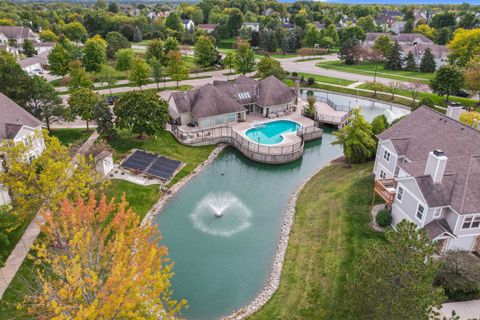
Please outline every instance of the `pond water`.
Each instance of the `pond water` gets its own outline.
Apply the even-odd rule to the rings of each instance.
[[[228,148],[215,161],[177,193],[161,212],[154,219],[163,235],[163,242],[169,249],[169,255],[175,263],[174,271],[175,275],[172,280],[174,297],[188,299],[189,309],[184,312],[186,319],[199,320],[212,320],[227,314],[247,304],[262,288],[269,275],[274,254],[289,196],[300,182],[322,166],[342,155],[341,147],[330,145],[334,138],[330,130],[325,130],[322,139],[306,143],[304,156],[295,162],[283,165],[265,165],[248,160],[232,148]],[[339,104],[362,106],[363,113],[369,121],[379,114],[385,113],[390,121],[397,117],[407,114],[407,110],[365,100],[329,94],[331,100]],[[326,94],[316,92],[320,96]]]

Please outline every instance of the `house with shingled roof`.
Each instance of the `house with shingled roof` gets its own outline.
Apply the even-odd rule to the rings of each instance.
[[[480,131],[458,121],[462,108],[449,106],[446,115],[426,107],[421,107],[394,125],[378,135],[378,144],[374,169],[375,179],[375,191],[387,204],[392,210],[393,226],[406,219],[425,229],[429,238],[437,243],[437,253],[441,254],[450,250],[462,250],[480,252]]]
[[[296,92],[274,76],[270,76],[259,81],[242,75],[232,82],[226,81],[217,81],[189,91],[172,93],[169,98],[169,114],[175,125],[186,125],[204,129],[245,121],[247,113],[258,114],[266,118],[271,114],[285,113],[292,110],[296,99]]]
[[[15,143],[22,142],[29,148],[26,157],[28,162],[42,153],[45,147],[43,138],[40,133],[43,123],[2,93],[0,93],[0,144],[1,144],[8,140],[14,141]],[[6,204],[10,202],[10,197],[8,192],[0,183],[0,205]],[[0,153],[0,170],[5,167],[7,159],[5,159]]]

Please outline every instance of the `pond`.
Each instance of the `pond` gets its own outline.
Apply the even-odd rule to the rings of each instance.
[[[295,162],[283,165],[265,165],[248,160],[232,148],[226,149],[215,161],[177,193],[174,197],[154,219],[163,235],[163,242],[169,249],[169,255],[175,263],[174,269],[175,275],[172,280],[174,297],[188,299],[189,309],[184,312],[185,318],[194,320],[215,319],[228,314],[247,304],[259,293],[269,276],[271,265],[289,197],[299,183],[325,164],[342,155],[341,147],[330,145],[334,138],[330,131],[326,130],[321,140],[306,143],[304,156]],[[385,113],[390,121],[397,117],[407,114],[407,110],[361,99],[355,99],[329,94],[329,98],[336,103],[348,105],[349,102],[362,107],[363,113],[369,121],[379,114]],[[317,91],[317,95],[325,95]]]

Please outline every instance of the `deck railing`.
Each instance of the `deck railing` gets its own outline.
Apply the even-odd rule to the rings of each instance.
[[[335,103],[331,100],[329,98],[323,97],[316,97],[317,101],[324,102],[335,110],[337,111],[350,112],[351,110],[351,108],[347,106],[339,105]]]
[[[375,181],[375,185],[374,190],[390,207],[392,205],[395,199],[396,192],[397,180],[395,179],[380,179]]]

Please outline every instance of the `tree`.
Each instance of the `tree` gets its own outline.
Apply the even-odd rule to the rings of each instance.
[[[176,86],[178,87],[180,81],[188,79],[189,75],[189,69],[182,58],[181,53],[177,51],[170,51],[167,56],[167,60],[168,62],[166,71],[172,80],[176,81]]]
[[[374,44],[372,48],[382,53],[383,58],[387,57],[391,50],[394,44],[394,43],[388,35],[379,35],[375,40]]]
[[[238,30],[241,28],[243,20],[242,16],[242,12],[237,8],[229,8],[228,10],[228,14],[227,27],[231,34],[236,36],[238,34]]]
[[[87,31],[83,25],[79,22],[75,21],[64,25],[60,28],[67,38],[75,42],[79,42],[83,40],[87,35]]]
[[[30,86],[31,80],[25,71],[21,69],[20,65],[18,64],[14,55],[0,48],[0,91],[21,106],[25,106],[26,102],[29,98],[30,92]]]
[[[460,67],[464,67],[472,58],[480,55],[480,28],[470,30],[458,29],[454,32],[453,38],[450,42],[448,46],[450,50],[449,55],[449,59],[452,64],[456,64]]]
[[[257,65],[257,77],[258,75],[262,79],[272,75],[281,80],[285,79],[285,72],[282,67],[279,61],[270,57],[271,56],[266,56],[261,59]]]
[[[384,114],[380,114],[382,115],[377,116],[373,119],[371,123],[372,127],[372,133],[375,135],[377,135],[381,133],[389,127],[389,124],[387,119],[385,115]]]
[[[111,95],[112,95],[112,91],[111,89],[117,82],[118,77],[119,78],[120,74],[116,69],[106,64],[104,64],[98,74],[98,77],[101,82],[106,83]]]
[[[388,91],[392,94],[391,99],[394,100],[395,95],[398,91],[400,88],[400,83],[396,81],[390,81],[388,85]]]
[[[106,38],[107,46],[106,51],[108,59],[109,58],[114,58],[116,54],[117,51],[121,49],[129,48],[132,46],[131,45],[127,38],[124,37],[121,33],[114,31],[107,33]]]
[[[60,44],[56,44],[54,48],[50,52],[48,56],[49,71],[51,74],[63,77],[68,73],[69,56],[67,50]]]
[[[0,205],[0,246],[3,248],[8,248],[11,242],[9,236],[18,228],[18,224],[15,223],[15,216],[11,213],[12,207],[9,205]],[[6,256],[7,252],[0,252],[0,259],[5,260],[9,257]],[[1,268],[4,264],[0,264]]]
[[[237,44],[237,48],[235,52],[235,67],[237,72],[245,75],[245,74],[253,71],[255,67],[255,55],[253,51],[248,43],[243,41],[241,41]]]
[[[412,19],[408,20],[407,20],[404,26],[402,33],[413,33],[414,25],[415,25],[415,21]]]
[[[376,26],[374,18],[370,15],[362,17],[361,17],[356,21],[356,25],[360,27],[366,32],[373,32],[376,30]]]
[[[227,52],[224,57],[223,62],[224,66],[225,66],[229,68],[229,75],[232,73],[232,69],[235,65],[235,57],[233,53],[231,52]],[[228,80],[228,77],[227,78]]]
[[[438,13],[433,16],[431,20],[430,25],[434,28],[438,29],[446,27],[453,28],[455,28],[456,24],[456,16],[454,12],[453,12],[443,11],[445,12]]]
[[[147,47],[147,50],[145,55],[145,59],[148,61],[153,58],[161,62],[164,60],[164,45],[162,40],[158,39],[152,39],[149,43]]]
[[[168,16],[165,21],[165,27],[178,32],[183,32],[184,30],[183,22],[182,21],[178,14],[175,11],[168,15]]]
[[[420,67],[420,71],[424,72],[428,72],[432,73],[435,72],[436,66],[435,58],[432,53],[430,48],[427,48],[424,53],[421,60]]]
[[[471,12],[466,12],[461,18],[458,25],[460,28],[467,29],[473,29],[479,26],[480,24],[480,19],[476,17],[475,13]]]
[[[466,89],[478,94],[480,93],[480,59],[476,60],[473,60],[467,64],[466,68],[464,72],[465,83],[465,87]],[[480,101],[480,96],[479,99]]]
[[[96,130],[102,138],[109,140],[114,137],[116,133],[114,128],[113,115],[111,110],[109,106],[106,101],[102,99],[94,106],[93,111],[93,118],[97,126]]]
[[[154,57],[153,57],[148,60],[148,63],[151,69],[151,74],[157,85],[157,90],[159,90],[159,83],[165,76],[165,69],[160,60],[159,60]],[[164,81],[164,85],[165,87],[165,83]]]
[[[38,76],[33,76],[29,92],[29,99],[26,104],[26,109],[38,119],[45,123],[48,131],[50,128],[51,124],[62,120],[68,120],[69,118],[61,99],[58,95],[53,86],[42,77]]]
[[[0,172],[0,181],[9,191],[12,195],[13,215],[18,218],[17,223],[21,223],[26,217],[39,210],[56,211],[62,199],[71,198],[76,195],[86,195],[92,187],[101,187],[96,173],[85,160],[84,156],[76,156],[74,166],[68,152],[68,148],[60,143],[56,137],[51,137],[45,132],[39,132],[30,140],[43,139],[46,150],[36,157],[31,157],[29,152],[30,148],[22,142],[15,142],[8,140],[0,146],[1,152],[9,159],[8,170]]]
[[[343,28],[341,31],[340,35],[340,39],[343,43],[344,42],[350,39],[351,40],[355,39],[361,41],[365,40],[366,36],[366,32],[361,28],[357,26],[348,26],[350,27]]]
[[[391,49],[386,58],[385,65],[385,69],[392,70],[401,70],[402,68],[402,57],[401,59],[402,52],[401,48],[398,42],[395,42]]]
[[[358,63],[358,62],[360,58],[360,47],[359,42],[357,39],[353,38],[354,39],[348,39],[343,42],[339,51],[338,55],[341,61],[342,59],[346,65],[352,65]]]
[[[432,307],[437,307],[442,303],[444,298],[441,289],[434,286],[434,279],[439,266],[438,261],[433,257],[435,246],[428,238],[424,229],[418,229],[414,223],[403,220],[393,229],[389,229],[385,234],[386,242],[376,242],[366,247],[354,265],[355,276],[350,286],[352,314],[357,318],[377,320],[384,319],[398,320],[403,319],[427,319]]]
[[[435,40],[437,37],[437,30],[425,24],[420,24],[415,27],[413,31],[415,33],[423,34],[426,37],[432,40]]]
[[[131,86],[139,86],[141,91],[143,85],[148,84],[150,75],[150,67],[143,59],[137,58],[133,60],[133,64],[128,77]]]
[[[307,99],[307,106],[304,111],[304,115],[309,118],[314,119],[316,114],[316,108],[315,106],[316,102],[316,98],[314,94],[308,94]]]
[[[114,13],[118,13],[119,10],[118,5],[118,4],[114,2],[110,2],[108,5],[108,9],[106,9],[110,12]]]
[[[139,138],[143,138],[144,133],[145,134],[150,136],[164,129],[168,119],[168,103],[164,100],[159,98],[157,94],[153,92],[147,92],[131,91],[120,98],[116,103],[113,110],[116,118],[115,125],[122,129],[127,129],[132,133],[139,134]]]
[[[440,30],[437,36],[436,43],[440,45],[446,45],[450,40],[451,36],[451,32],[449,28],[446,27],[441,29]]]
[[[22,47],[22,51],[27,57],[31,57],[37,54],[37,51],[34,46],[32,41],[33,40],[25,39],[23,44]]]
[[[464,77],[462,71],[456,67],[452,65],[444,65],[438,69],[433,78],[430,82],[430,86],[434,92],[442,96],[446,94],[446,100],[448,100],[451,94],[456,94],[463,86],[464,81]]]
[[[48,29],[43,29],[39,34],[40,40],[44,42],[57,42],[58,40],[58,36],[52,31]]]
[[[141,224],[139,216],[129,208],[124,195],[118,204],[113,198],[109,202],[103,195],[99,201],[92,191],[86,200],[79,196],[75,201],[63,200],[59,210],[53,214],[43,213],[45,224],[42,229],[46,239],[44,243],[35,245],[38,280],[40,289],[28,296],[24,306],[32,317],[41,318],[45,316],[62,319],[66,313],[70,318],[81,319],[91,318],[100,319],[175,319],[180,316],[180,310],[187,302],[173,300],[170,281],[173,275],[173,265],[167,257],[167,248],[159,243],[161,239],[157,227],[150,224]]]
[[[176,38],[172,37],[168,37],[165,42],[164,45],[164,56],[166,56],[168,55],[170,51],[178,51],[180,50],[178,41]]]
[[[100,99],[99,95],[89,88],[81,88],[74,90],[68,99],[68,102],[71,109],[71,113],[79,117],[83,120],[86,121],[87,131],[89,130],[89,122],[93,121],[94,119],[93,113],[94,107]]]
[[[474,128],[480,129],[479,127],[480,125],[480,112],[472,111],[468,112],[462,112],[459,119],[461,122],[469,126],[476,127]]]
[[[135,57],[133,50],[129,49],[121,49],[117,51],[116,56],[116,69],[119,71],[126,71],[130,70],[133,64]]]
[[[361,114],[359,107],[352,110],[352,119],[350,123],[338,131],[334,133],[336,140],[331,144],[343,146],[343,152],[348,163],[359,163],[369,161],[375,155],[376,143],[375,139],[373,138],[372,127]]]
[[[405,67],[404,69],[408,71],[417,71],[417,67],[414,55],[413,54],[410,50],[405,60]]]
[[[101,36],[97,35],[87,40],[84,49],[83,61],[85,68],[86,72],[100,72],[101,68],[106,62],[106,50],[107,44]]]
[[[423,83],[418,80],[413,80],[415,81],[410,81],[409,84],[408,90],[409,90],[411,98],[412,98],[412,110],[415,105],[416,100],[417,100],[420,93],[423,87]]]
[[[315,45],[319,43],[321,35],[319,30],[317,29],[315,25],[311,24],[309,24],[307,28],[307,32],[305,33],[304,42],[304,46],[312,48],[316,46]]]
[[[448,298],[455,301],[471,300],[476,298],[480,292],[480,264],[477,258],[470,253],[465,251],[449,251],[441,259],[442,264],[436,278],[436,284],[443,288]]]
[[[90,75],[84,69],[80,61],[76,60],[69,63],[70,77],[69,81],[68,86],[70,90],[74,90],[80,88],[93,88],[93,82]]]
[[[214,65],[217,61],[218,53],[216,50],[214,45],[209,37],[203,36],[198,37],[194,47],[195,62],[203,67],[210,67]]]

